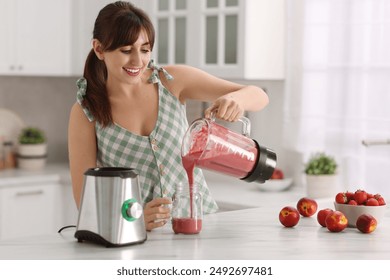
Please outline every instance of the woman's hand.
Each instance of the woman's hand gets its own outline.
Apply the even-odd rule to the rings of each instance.
[[[222,96],[215,100],[215,101],[210,107],[205,110],[205,116],[206,118],[210,118],[212,113],[215,113],[215,117],[216,117],[223,120],[231,122],[237,121],[238,119],[244,115],[244,111],[243,107],[231,94],[227,94],[227,95]]]
[[[145,226],[147,231],[151,231],[152,229],[164,226],[170,217],[170,207],[168,207],[172,202],[170,198],[166,197],[162,197],[164,198],[156,198],[147,203],[144,208],[144,216]]]

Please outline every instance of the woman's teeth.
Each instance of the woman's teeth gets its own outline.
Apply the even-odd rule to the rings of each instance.
[[[132,74],[136,74],[139,73],[140,69],[138,67],[137,69],[133,68],[124,68],[125,71]]]

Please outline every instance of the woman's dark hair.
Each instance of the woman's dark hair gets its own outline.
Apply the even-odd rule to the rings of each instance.
[[[145,12],[128,2],[118,1],[117,2],[106,5],[99,13],[96,19],[93,32],[93,39],[97,39],[101,43],[102,51],[112,51],[120,47],[125,46],[132,45],[136,42],[141,31],[145,31],[148,37],[151,50],[153,48],[155,37],[155,33],[153,25],[151,21]],[[84,77],[87,81],[87,86],[86,95],[82,104],[91,112],[97,122],[99,122],[102,126],[106,126],[112,123],[112,117],[110,104],[106,88],[107,70],[104,61],[99,60],[93,49],[89,53],[86,60],[84,71]]]

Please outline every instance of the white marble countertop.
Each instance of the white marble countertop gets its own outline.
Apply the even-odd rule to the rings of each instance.
[[[261,192],[255,184],[249,184],[233,178],[208,179],[211,192],[219,203],[222,211],[215,214],[205,215],[202,232],[197,235],[177,235],[173,233],[169,224],[162,228],[149,232],[147,241],[142,244],[124,247],[112,248],[106,248],[100,245],[88,243],[78,243],[74,237],[75,228],[65,229],[61,234],[55,233],[49,235],[0,241],[0,259],[7,260],[30,259],[38,259],[42,260],[51,259],[69,260],[88,259],[110,259],[114,260],[127,259],[149,260],[168,259],[232,259],[271,259],[275,260],[302,259],[332,260],[337,259],[390,259],[390,212],[388,207],[385,217],[372,234],[363,234],[354,228],[348,228],[340,233],[331,233],[325,228],[320,227],[315,216],[308,218],[302,218],[297,226],[293,228],[285,228],[279,223],[278,216],[280,209],[287,205],[295,206],[298,199],[304,196],[303,188],[294,186],[287,191],[279,192]],[[66,165],[49,165],[45,170],[34,172],[15,170],[4,171],[0,172],[0,184],[19,183],[25,181],[60,176],[60,180],[70,180]],[[317,200],[320,209],[327,207],[333,208],[332,198]]]
[[[17,168],[0,170],[0,187],[8,187],[14,185],[19,185],[50,181],[50,182],[55,181],[70,183],[70,174],[68,164],[64,163],[56,163],[52,164],[48,164],[45,168],[38,170],[25,170]]]
[[[305,189],[301,186],[292,186],[287,190],[279,192],[275,192],[261,191],[258,183],[250,183],[234,178],[208,172],[204,172],[211,193],[217,202],[221,210],[238,210],[250,208],[263,207],[278,206],[282,202],[298,201],[303,195]]]
[[[287,204],[283,201],[276,206],[270,207],[262,207],[205,215],[202,232],[197,235],[191,235],[173,234],[169,223],[163,228],[149,232],[147,241],[143,244],[114,248],[106,248],[100,245],[89,243],[78,243],[73,236],[75,228],[65,229],[62,233],[25,239],[8,240],[0,242],[0,259],[16,260],[20,259],[61,260],[75,260],[86,259],[91,260],[106,259],[119,260],[128,259],[147,260],[180,259],[184,260],[197,259],[239,259],[243,260],[264,259],[280,260],[293,259],[327,260],[342,259],[390,259],[390,212],[388,211],[382,222],[372,234],[363,234],[354,228],[348,228],[340,233],[331,233],[325,228],[320,227],[314,216],[309,218],[302,218],[297,226],[293,228],[284,228],[278,221],[279,210]],[[329,207],[333,204],[330,200],[324,201],[318,200],[319,208]],[[275,200],[279,199],[276,193]]]

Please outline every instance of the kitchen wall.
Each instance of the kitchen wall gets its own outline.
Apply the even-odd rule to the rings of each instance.
[[[78,77],[24,77],[0,76],[0,107],[11,109],[21,116],[27,125],[38,126],[45,130],[48,138],[49,147],[48,154],[49,155],[48,162],[67,162],[67,129],[69,112],[72,105],[75,101],[76,88],[75,83]],[[270,103],[263,111],[249,114],[252,124],[252,138],[256,139],[260,144],[275,150],[278,155],[278,166],[284,169],[289,173],[287,162],[291,156],[282,149],[282,133],[284,81],[248,81],[236,80],[236,82],[247,84],[253,84],[261,87],[265,89],[269,95]],[[201,106],[197,106],[192,101],[188,108],[189,118],[193,119],[200,110]]]
[[[17,113],[24,121],[27,125],[40,127],[46,132],[48,140],[48,162],[63,162],[67,161],[67,126],[70,109],[75,100],[76,87],[75,83],[77,79],[76,77],[24,77],[0,76],[0,107],[9,109]]]

